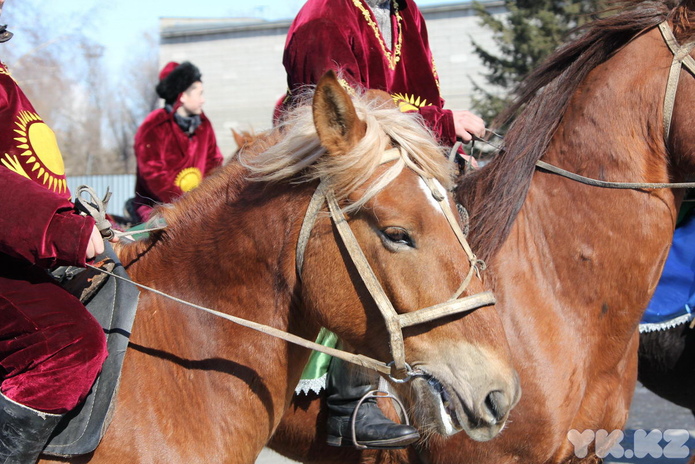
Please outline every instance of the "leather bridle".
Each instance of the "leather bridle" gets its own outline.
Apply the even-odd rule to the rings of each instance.
[[[480,262],[471,249],[441,186],[432,179],[421,176],[440,208],[469,259],[470,269],[459,287],[446,302],[404,314],[398,314],[379,282],[360,247],[332,191],[324,179],[320,182],[309,204],[300,233],[296,254],[297,270],[301,277],[303,267],[305,250],[318,215],[324,204],[327,203],[330,216],[349,255],[362,280],[379,309],[383,317],[390,336],[390,347],[394,362],[389,363],[392,379],[397,380],[404,375],[412,375],[412,370],[405,360],[403,328],[427,322],[444,317],[469,311],[494,304],[495,300],[494,295],[489,291],[466,297],[459,298],[468,287],[472,279],[479,271]],[[401,148],[392,148],[383,154],[381,163],[387,163],[406,155]]]

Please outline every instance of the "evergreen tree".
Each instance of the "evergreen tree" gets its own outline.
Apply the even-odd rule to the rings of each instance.
[[[493,52],[486,50],[473,40],[474,51],[488,68],[485,78],[487,85],[481,86],[474,82],[474,93],[472,107],[489,124],[507,105],[510,98],[509,93],[525,76],[566,40],[573,29],[592,19],[592,15],[604,8],[609,3],[605,0],[505,0],[505,6],[508,13],[501,16],[494,16],[487,11],[484,4],[475,1],[474,6],[483,26],[491,30],[497,50]]]

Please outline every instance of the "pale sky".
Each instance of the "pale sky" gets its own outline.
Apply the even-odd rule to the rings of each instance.
[[[254,17],[269,20],[292,19],[306,0],[118,0],[114,1],[96,0],[34,0],[44,8],[45,14],[55,17],[58,27],[61,22],[88,15],[90,26],[87,30],[88,35],[104,46],[105,59],[109,66],[117,66],[127,59],[129,50],[137,47],[144,31],[150,31],[154,37],[158,37],[158,18],[163,17]],[[462,0],[418,0],[417,5],[422,6],[460,2]],[[26,0],[7,0],[5,10],[10,13],[13,3]]]

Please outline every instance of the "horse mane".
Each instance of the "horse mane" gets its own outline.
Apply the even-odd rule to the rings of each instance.
[[[497,251],[508,235],[512,225],[525,200],[535,168],[535,164],[546,151],[575,91],[591,70],[604,62],[628,43],[668,18],[678,22],[674,27],[681,42],[694,33],[690,28],[691,14],[686,4],[694,0],[685,0],[676,8],[667,1],[633,1],[617,1],[611,11],[623,8],[611,16],[596,19],[577,29],[578,37],[559,48],[521,82],[514,92],[515,99],[493,124],[509,121],[518,113],[505,137],[503,148],[486,166],[463,177],[457,188],[457,198],[470,212],[470,243],[480,258],[489,259]]]
[[[276,183],[286,181],[295,183],[308,182],[323,179],[329,183],[338,199],[344,199],[359,188],[365,190],[360,199],[351,203],[345,208],[346,212],[356,210],[386,186],[407,166],[422,176],[436,179],[447,189],[453,189],[454,166],[444,155],[444,149],[436,143],[436,138],[419,115],[403,113],[390,101],[376,98],[368,92],[358,89],[351,93],[352,102],[359,117],[366,125],[366,135],[347,153],[329,153],[322,145],[315,128],[310,98],[312,89],[302,97],[300,102],[284,116],[282,123],[273,130],[273,134],[264,136],[278,143],[253,143],[239,154],[240,163],[249,171],[248,179],[252,181]],[[365,184],[380,166],[383,152],[392,146],[400,147],[400,157],[371,184]]]

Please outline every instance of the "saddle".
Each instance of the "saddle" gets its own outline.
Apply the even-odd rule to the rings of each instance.
[[[49,455],[64,457],[87,454],[95,450],[109,425],[120,378],[121,370],[135,315],[139,294],[139,290],[133,285],[90,268],[61,267],[53,272],[54,276],[64,288],[82,301],[90,312],[102,326],[106,335],[109,354],[96,381],[86,399],[75,409],[62,418],[43,453]],[[129,278],[110,244],[105,241],[105,252],[96,258],[95,265],[118,276]]]

